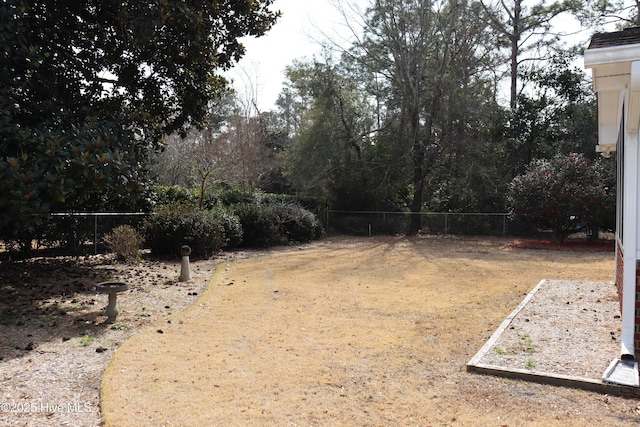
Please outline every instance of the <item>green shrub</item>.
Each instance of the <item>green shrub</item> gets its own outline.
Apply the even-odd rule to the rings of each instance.
[[[316,216],[309,211],[294,203],[275,203],[267,208],[279,229],[280,234],[288,241],[293,242],[308,242],[315,238],[319,238],[322,233],[322,227]]]
[[[195,206],[187,204],[173,203],[158,208],[145,222],[143,228],[146,241],[153,252],[159,255],[177,255],[181,246],[186,244],[191,247],[193,256],[208,256],[218,251],[223,247],[224,233],[223,225],[212,211],[202,210]]]
[[[215,216],[221,225],[224,231],[224,247],[237,247],[242,245],[243,239],[243,228],[238,216],[225,207],[221,206],[217,206],[211,209],[212,214]]]
[[[296,203],[271,202],[266,204],[250,203],[242,203],[235,206],[235,213],[240,219],[244,233],[243,244],[247,246],[269,246],[286,244],[290,242],[307,242],[322,235],[323,231],[321,224],[313,214]]]
[[[166,205],[174,203],[192,203],[196,204],[198,201],[198,196],[195,191],[196,190],[180,186],[155,186],[156,200],[156,204],[161,205]]]
[[[222,204],[226,206],[230,206],[243,203],[251,203],[256,201],[256,194],[254,193],[245,191],[235,187],[229,187],[219,191],[218,199]]]
[[[598,225],[604,222],[602,217],[613,216],[615,199],[615,189],[607,185],[607,171],[611,175],[612,171],[591,162],[581,154],[558,155],[550,159],[539,159],[530,163],[525,173],[514,178],[508,188],[506,196],[507,207],[511,215],[519,217],[531,223],[540,230],[551,230],[560,244],[570,234],[584,227]]]
[[[255,203],[240,203],[235,206],[234,211],[240,221],[243,231],[243,246],[259,246],[263,247],[284,244],[287,242],[285,237],[281,235],[278,225],[269,210]]]
[[[111,233],[105,235],[104,239],[111,252],[115,253],[118,260],[129,262],[134,262],[138,260],[139,250],[143,242],[143,237],[132,227],[128,225],[122,225],[113,229]]]

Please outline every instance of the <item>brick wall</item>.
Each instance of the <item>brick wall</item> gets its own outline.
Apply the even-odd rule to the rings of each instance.
[[[636,287],[635,315],[634,332],[634,347],[636,360],[640,355],[640,260],[638,260],[635,267]],[[620,308],[622,311],[623,287],[623,271],[624,267],[623,250],[619,243],[616,246],[616,262],[615,281],[620,303]]]

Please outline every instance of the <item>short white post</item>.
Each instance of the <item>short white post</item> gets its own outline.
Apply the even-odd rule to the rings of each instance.
[[[179,280],[181,282],[185,282],[190,280],[190,272],[189,257],[191,250],[189,246],[183,245],[180,250],[182,258],[181,269]]]

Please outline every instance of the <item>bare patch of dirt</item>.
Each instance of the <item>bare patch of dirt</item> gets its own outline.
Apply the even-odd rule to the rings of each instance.
[[[515,249],[511,241],[502,239],[423,237],[328,238],[311,245],[224,263],[218,269],[207,291],[191,307],[143,330],[117,350],[103,379],[103,410],[108,426],[180,425],[466,425],[519,426],[526,425],[637,425],[640,420],[638,401],[582,391],[466,373],[465,365],[506,317],[541,279],[608,283],[613,278],[613,252]],[[554,307],[543,305],[536,309],[539,316],[551,316]],[[535,338],[532,348],[541,349],[545,341]],[[584,342],[584,352],[588,353],[591,343]]]

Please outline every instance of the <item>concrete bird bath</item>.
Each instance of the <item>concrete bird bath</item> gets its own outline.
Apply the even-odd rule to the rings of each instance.
[[[128,289],[128,285],[123,282],[101,282],[96,285],[96,291],[99,293],[105,293],[109,295],[108,300],[108,305],[106,311],[108,317],[105,323],[110,324],[114,323],[118,314],[117,305],[117,293],[124,291]]]

